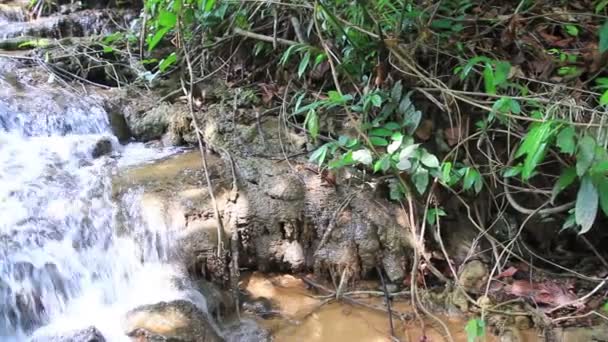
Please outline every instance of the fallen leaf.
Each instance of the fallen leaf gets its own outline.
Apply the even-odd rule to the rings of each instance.
[[[498,279],[504,278],[513,277],[514,274],[518,272],[518,269],[512,266],[510,267],[495,277]]]
[[[431,120],[424,120],[415,132],[415,135],[420,139],[424,141],[430,139],[432,133],[433,127],[433,121]]]
[[[447,142],[449,146],[453,146],[457,144],[463,137],[463,133],[461,127],[459,126],[456,126],[445,129],[444,134]]]

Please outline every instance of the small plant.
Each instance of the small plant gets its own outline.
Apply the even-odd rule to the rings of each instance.
[[[485,332],[485,321],[479,318],[469,319],[465,327],[465,330],[467,334],[467,342],[475,342],[479,339],[484,337],[486,333]]]

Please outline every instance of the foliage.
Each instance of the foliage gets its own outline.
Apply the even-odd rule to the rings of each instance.
[[[474,342],[481,338],[485,337],[485,321],[478,318],[474,318],[469,320],[465,326],[465,330],[467,334],[467,342]]]

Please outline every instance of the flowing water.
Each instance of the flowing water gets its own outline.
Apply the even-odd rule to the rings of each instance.
[[[0,75],[0,341],[27,341],[30,337],[54,335],[91,326],[97,327],[109,341],[128,341],[120,324],[125,312],[139,305],[180,298],[187,298],[204,307],[204,299],[193,292],[176,289],[176,279],[184,278],[181,271],[167,262],[166,252],[171,240],[169,231],[162,223],[144,224],[137,214],[140,192],[134,188],[115,203],[111,197],[111,176],[128,165],[163,156],[163,151],[150,150],[140,145],[120,146],[110,132],[107,114],[98,103],[86,97],[77,96],[70,90],[44,89],[13,81]],[[100,139],[110,139],[115,150],[111,155],[93,159],[94,151]],[[129,232],[119,237],[117,231]]]

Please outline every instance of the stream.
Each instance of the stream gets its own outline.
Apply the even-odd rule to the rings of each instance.
[[[56,90],[54,94],[40,94],[44,91],[28,85],[11,86],[4,76],[0,80],[0,121],[3,129],[0,133],[0,341],[26,341],[31,336],[50,336],[95,325],[108,341],[130,341],[119,324],[126,311],[139,305],[181,298],[187,298],[204,309],[204,298],[197,292],[175,288],[176,280],[185,277],[181,271],[167,262],[167,250],[170,239],[166,232],[142,223],[135,214],[140,198],[136,188],[121,198],[119,203],[113,203],[111,196],[111,176],[128,165],[144,163],[176,151],[148,149],[141,144],[119,145],[111,132],[106,112],[100,105],[83,97],[76,97],[68,91]],[[110,154],[94,159],[100,147],[112,147]],[[132,232],[121,237],[116,234],[119,230]]]

